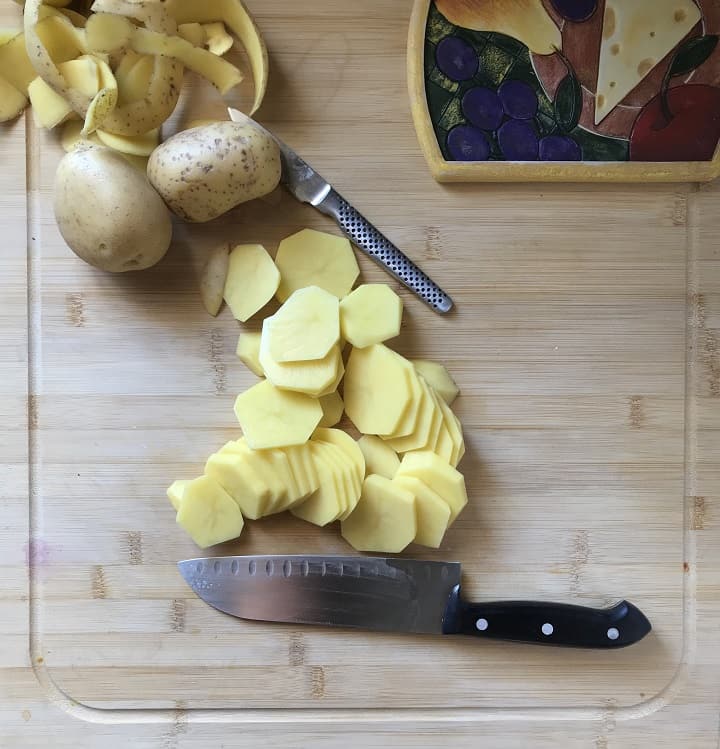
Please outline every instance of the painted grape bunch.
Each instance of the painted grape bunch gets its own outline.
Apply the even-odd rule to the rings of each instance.
[[[580,161],[583,154],[578,143],[567,133],[576,126],[582,104],[580,88],[572,70],[568,66],[568,74],[558,88],[554,103],[558,132],[539,137],[536,119],[539,104],[536,91],[527,82],[511,79],[503,81],[497,89],[481,86],[468,89],[462,97],[461,106],[465,122],[452,128],[447,135],[446,145],[451,158],[458,161],[484,161],[489,159],[494,149],[498,149],[504,159],[514,161]],[[436,46],[435,59],[437,67],[446,77],[455,82],[469,81],[478,73],[480,62],[477,52],[470,43],[458,36],[450,35],[442,39]]]

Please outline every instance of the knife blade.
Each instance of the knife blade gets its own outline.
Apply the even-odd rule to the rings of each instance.
[[[374,557],[312,556],[238,556],[188,559],[178,563],[180,573],[194,592],[208,604],[225,613],[244,619],[423,634],[464,634],[486,639],[496,639],[588,648],[609,649],[624,647],[639,641],[651,630],[650,622],[638,608],[626,601],[601,609],[558,603],[511,601],[471,603],[461,599],[461,565],[457,563]]]
[[[307,203],[334,219],[347,238],[433,309],[441,313],[447,313],[453,306],[453,300],[388,239],[367,220],[320,175],[292,149],[276,136],[254,120],[238,110],[228,108],[230,119],[235,122],[250,123],[261,129],[279,145],[282,167],[281,182],[298,201]]]

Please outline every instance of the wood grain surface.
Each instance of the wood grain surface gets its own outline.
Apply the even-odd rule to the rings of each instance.
[[[402,353],[445,361],[463,390],[456,407],[466,429],[468,454],[463,463],[472,501],[438,553],[412,546],[405,555],[462,561],[468,597],[557,599],[599,605],[622,596],[637,602],[654,623],[653,635],[629,650],[601,653],[240,622],[209,609],[188,592],[174,563],[198,552],[175,522],[163,489],[174,478],[195,476],[208,454],[237,432],[232,411],[234,395],[255,380],[233,355],[239,327],[227,311],[212,320],[198,301],[198,271],[205,251],[217,241],[262,242],[274,253],[279,239],[304,226],[335,231],[326,218],[285,195],[243,206],[211,226],[178,226],[168,258],[148,272],[113,277],[85,266],[65,247],[54,224],[51,201],[53,170],[61,154],[54,134],[36,131],[29,117],[0,130],[0,222],[3,237],[0,366],[3,519],[0,523],[0,747],[309,747],[477,747],[717,747],[720,706],[720,244],[717,234],[720,190],[716,185],[439,185],[431,179],[413,131],[405,82],[405,49],[411,2],[293,2],[250,3],[269,44],[272,63],[269,95],[261,117],[455,297],[457,312],[439,318],[405,293],[406,327],[396,346]],[[248,524],[247,534],[216,553],[348,553],[336,529],[318,529],[283,516]],[[223,101],[190,75],[174,125],[198,116],[223,115]],[[384,282],[384,273],[361,257],[363,279]],[[18,9],[4,4],[0,22],[17,19]],[[248,102],[248,87],[232,103]]]

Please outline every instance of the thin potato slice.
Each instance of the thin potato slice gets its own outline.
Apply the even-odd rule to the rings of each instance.
[[[342,522],[341,532],[346,541],[358,551],[399,553],[414,540],[417,530],[415,498],[412,494],[383,476],[371,474],[364,481],[361,498],[352,514]]]
[[[187,483],[177,515],[177,522],[191,537],[198,546],[205,548],[236,538],[241,534],[244,524],[243,517],[237,504],[219,484],[208,476],[203,476]]]
[[[16,89],[27,96],[29,84],[38,76],[32,65],[26,50],[24,33],[15,33],[10,39],[0,45],[0,75]]]
[[[259,357],[261,334],[256,332],[244,331],[239,337],[236,350],[236,354],[240,360],[244,363],[247,368],[259,377],[265,376]]]
[[[364,284],[352,291],[340,304],[341,329],[343,338],[356,347],[361,348],[398,336],[400,332],[403,307],[402,301],[392,289],[385,284]]]
[[[177,23],[199,22],[204,23],[221,21],[232,31],[246,50],[253,76],[254,88],[254,100],[250,111],[250,115],[257,111],[261,105],[266,91],[269,67],[267,50],[262,37],[254,21],[241,0],[169,0],[167,7]]]
[[[414,450],[431,449],[435,443],[429,444],[435,423],[435,413],[438,406],[432,396],[429,386],[418,376],[413,371],[413,379],[420,387],[421,394],[418,404],[417,414],[414,427],[411,433],[405,437],[388,438],[387,442],[394,451],[401,453]]]
[[[395,434],[411,406],[412,396],[408,382],[406,365],[411,366],[401,357],[380,343],[363,349],[353,349],[348,361],[344,381],[344,394],[346,413],[359,431],[366,434],[389,435]]]
[[[468,500],[464,476],[432,451],[418,451],[405,454],[396,475],[408,475],[419,479],[438,494],[449,505],[451,512],[450,522],[452,523],[465,506]]]
[[[278,389],[267,380],[259,383],[238,396],[235,402],[235,413],[242,428],[249,446],[254,449],[261,449],[306,443],[322,417],[322,410],[317,400],[303,394]]]
[[[225,243],[211,250],[201,275],[200,284],[200,293],[203,305],[208,313],[213,316],[217,315],[222,305],[224,292],[229,266],[229,244]],[[101,140],[102,134],[98,133]]]
[[[421,359],[416,359],[411,361],[418,373],[422,375],[427,382],[433,389],[437,391],[444,401],[450,406],[459,393],[459,389],[447,370],[442,364],[433,361]]]
[[[441,424],[435,444],[432,448],[433,452],[449,464],[451,464],[456,448],[452,437],[441,411]],[[441,403],[443,400],[438,397]]]
[[[441,399],[440,404],[443,415],[444,425],[448,432],[453,446],[449,462],[453,467],[457,466],[464,452],[464,441],[461,429],[453,413],[448,405]]]
[[[0,75],[0,122],[6,122],[16,118],[22,113],[27,105],[28,101],[27,97],[4,78]]]
[[[436,448],[441,437],[441,433],[444,429],[444,422],[443,413],[440,406],[442,400],[438,393],[431,387],[428,388],[435,405],[433,416],[433,421],[431,426],[426,449],[437,453]]]
[[[326,453],[326,459],[333,465],[341,487],[339,498],[340,511],[336,519],[342,519],[348,515],[356,504],[360,495],[361,487],[356,485],[356,479],[354,473],[354,467],[350,459],[337,445],[320,440],[311,440],[312,443],[323,445],[327,448]]]
[[[280,282],[280,273],[273,260],[262,245],[237,245],[230,253],[228,272],[224,292],[224,297],[236,320],[245,322],[263,307],[274,295]]]
[[[336,390],[326,395],[319,398],[320,404],[323,411],[323,416],[320,422],[320,426],[325,428],[335,426],[342,418],[344,410],[344,403],[341,396]]]
[[[58,64],[58,69],[63,76],[68,86],[91,98],[97,94],[100,88],[100,75],[97,63],[90,55],[84,55],[72,60]]]
[[[213,478],[223,487],[239,506],[243,515],[251,519],[257,519],[262,517],[271,498],[271,489],[248,463],[245,459],[245,453],[233,443],[229,443],[224,448],[209,457],[205,467],[205,474]]]
[[[299,489],[286,454],[282,450],[273,449],[270,450],[249,451],[246,460],[268,484],[273,487],[270,500],[264,511],[263,516],[280,513],[304,498]]]
[[[348,294],[359,274],[359,269],[352,247],[347,239],[311,229],[304,229],[281,241],[276,256],[276,263],[280,271],[282,280],[277,291],[277,299],[283,303],[296,290],[314,285],[324,289],[340,299]]]
[[[72,108],[65,98],[52,89],[42,78],[38,77],[32,82],[28,88],[29,97],[32,108],[33,118],[37,126],[48,129],[52,129],[64,121],[73,114]]]
[[[395,475],[400,465],[400,461],[396,453],[388,444],[380,438],[373,435],[363,435],[358,441],[358,445],[364,455],[366,466],[366,475],[373,474],[377,474],[392,479]]]
[[[421,481],[411,476],[400,475],[393,478],[393,483],[414,494],[416,506],[417,530],[414,542],[432,548],[439,548],[450,521],[450,507],[440,496]]]
[[[339,448],[350,461],[354,469],[354,483],[359,493],[363,481],[365,477],[365,459],[362,451],[355,440],[345,432],[339,429],[325,428],[321,427],[315,430],[312,439],[322,441],[334,445]]]
[[[259,360],[267,379],[277,387],[318,397],[336,380],[338,370],[342,364],[341,352],[338,345],[331,349],[325,358],[318,360],[287,363],[281,364],[275,361],[269,351],[269,342],[271,338],[271,331],[274,321],[274,316],[265,319],[263,326],[263,332],[261,338]]]
[[[175,480],[167,490],[167,496],[173,507],[177,512],[180,508],[180,505],[182,501],[186,487],[191,482],[188,480]]]
[[[330,456],[332,446],[323,443],[311,442],[309,446],[318,478],[318,489],[306,500],[289,511],[295,516],[319,526],[324,526],[338,519],[345,506],[343,485],[336,466]]]
[[[310,286],[293,292],[273,317],[273,325],[267,329],[269,338],[267,344],[270,355],[277,363],[297,362],[323,359],[338,342],[340,337],[339,303],[337,297],[316,286]]]
[[[86,21],[85,31],[87,47],[91,52],[110,53],[127,46],[134,32],[135,28],[129,19],[124,16],[101,12],[91,14]]]
[[[337,373],[335,378],[331,384],[324,390],[318,394],[318,397],[323,397],[328,395],[337,390],[344,376],[345,372],[345,367],[341,357]]]
[[[296,482],[302,496],[306,498],[311,494],[318,489],[319,481],[314,465],[311,454],[310,443],[306,443],[305,445],[301,445],[281,448],[287,457]]]

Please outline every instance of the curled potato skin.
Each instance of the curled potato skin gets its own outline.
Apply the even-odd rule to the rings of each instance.
[[[281,169],[279,149],[275,141],[257,127],[230,122],[218,122],[184,131],[171,137],[153,152],[148,163],[148,178],[173,213],[190,222],[204,222],[217,218],[241,203],[270,194],[279,184]]]
[[[56,175],[54,189],[54,211],[59,230],[67,244],[79,257],[95,267],[112,272],[121,272],[145,269],[157,263],[165,254],[170,244],[172,228],[169,214],[161,199],[149,184],[144,174],[129,164],[120,154],[109,149],[87,143],[79,145],[61,159]]]

